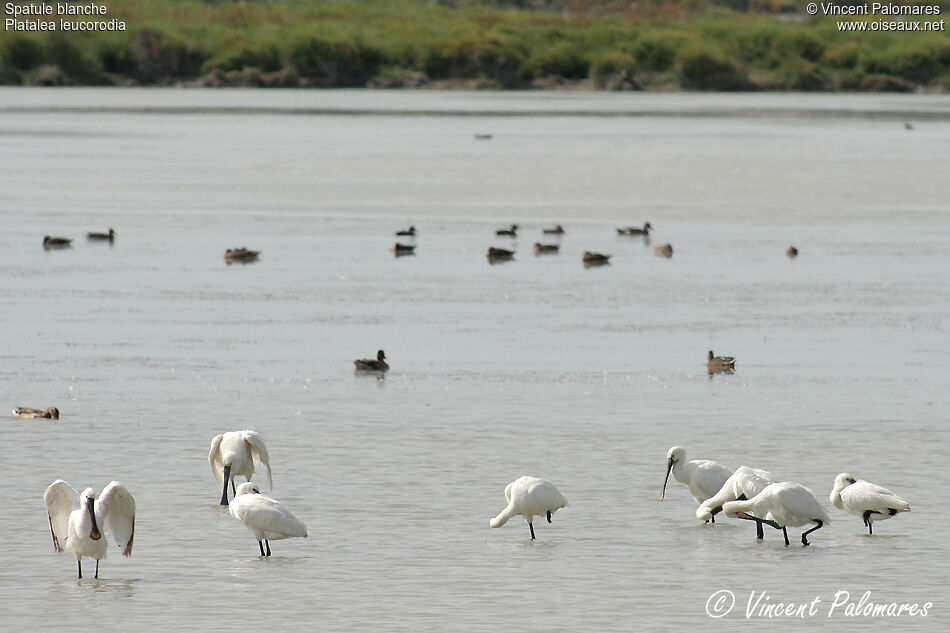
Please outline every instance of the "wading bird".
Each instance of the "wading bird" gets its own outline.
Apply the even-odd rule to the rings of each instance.
[[[786,546],[790,545],[786,527],[797,527],[813,523],[817,525],[801,534],[802,546],[809,546],[807,535],[830,523],[830,519],[812,491],[798,483],[790,482],[771,483],[752,499],[726,502],[723,506],[723,511],[727,516],[756,521],[760,524],[766,524],[783,531]]]
[[[62,552],[67,547],[73,551],[77,559],[78,577],[82,578],[81,558],[85,556],[97,559],[95,577],[98,578],[100,560],[106,558],[108,544],[103,532],[111,537],[124,556],[130,556],[132,551],[136,507],[134,499],[127,489],[116,480],[108,484],[97,498],[92,488],[86,488],[80,494],[63,480],[57,479],[45,491],[44,498],[47,509],[53,544],[56,552]]]
[[[255,471],[255,461],[266,466],[269,485],[273,488],[272,475],[267,447],[261,435],[252,429],[219,434],[212,439],[208,459],[219,488],[222,492],[220,505],[228,505],[227,484],[231,482],[232,492],[236,494],[234,477],[240,475],[250,480]]]
[[[723,486],[733,471],[720,463],[709,460],[698,460],[686,461],[687,454],[686,449],[679,447],[672,447],[668,452],[667,458],[668,462],[663,486],[658,500],[663,501],[665,497],[665,491],[671,472],[677,482],[685,483],[696,502],[701,503],[716,494]],[[710,516],[710,521],[715,522],[714,516]]]
[[[869,531],[869,535],[873,534],[872,522],[888,519],[901,512],[911,511],[908,503],[887,489],[864,480],[856,479],[850,473],[841,473],[836,477],[830,499],[833,505],[839,509],[844,510],[862,518]]]
[[[529,525],[532,540],[536,539],[533,524],[533,516],[545,516],[550,524],[554,512],[568,504],[563,495],[547,480],[530,476],[523,476],[505,486],[505,495],[509,505],[490,521],[490,527],[495,528],[503,526],[511,517],[520,514]]]
[[[263,496],[255,483],[249,481],[239,485],[229,508],[231,516],[243,522],[246,527],[251,530],[259,544],[261,556],[271,556],[269,540],[279,540],[294,537],[308,537],[306,526],[294,515],[279,502],[269,497]]]
[[[716,494],[702,502],[696,512],[696,518],[706,521],[714,521],[714,516],[720,512],[724,503],[737,500],[747,500],[755,497],[767,486],[773,482],[771,474],[763,470],[742,466],[731,475]],[[757,538],[762,539],[763,535],[762,522],[757,522]]]

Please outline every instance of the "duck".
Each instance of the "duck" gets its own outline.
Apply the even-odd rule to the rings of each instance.
[[[402,244],[397,242],[393,247],[392,251],[397,257],[407,255],[414,255],[415,245]]]
[[[44,410],[26,407],[19,407],[12,410],[15,417],[26,418],[45,418],[58,420],[60,417],[60,413],[57,407],[50,407]]]
[[[621,235],[642,235],[649,236],[649,231],[653,228],[649,222],[645,222],[642,228],[631,226],[617,228],[617,233]]]
[[[611,255],[605,255],[600,253],[585,251],[583,255],[582,260],[585,266],[596,266],[608,264]]]
[[[414,226],[410,226],[408,229],[402,230],[396,232],[396,236],[416,236],[416,230]]]
[[[386,356],[383,350],[378,350],[377,357],[376,359],[363,359],[353,360],[357,371],[367,371],[384,372],[388,370],[389,366],[385,361]]]
[[[43,247],[47,250],[54,249],[71,248],[72,239],[60,237],[53,237],[49,235],[45,235],[43,241]]]
[[[229,264],[234,262],[247,263],[256,261],[261,252],[250,250],[245,247],[241,248],[231,249],[227,250],[224,256],[225,261]]]
[[[671,258],[673,254],[673,247],[668,243],[666,244],[653,247],[653,252],[655,256]]]
[[[494,247],[490,247],[487,252],[487,257],[490,263],[498,261],[505,261],[513,259],[515,254],[514,251]]]
[[[793,258],[797,257],[799,253],[798,249],[794,246],[789,246],[786,252],[787,257],[792,258]]]
[[[518,228],[519,228],[517,224],[512,224],[510,229],[500,229],[496,230],[496,236],[505,236],[516,237]]]
[[[558,224],[551,228],[543,228],[542,230],[543,234],[548,234],[561,235],[565,233],[562,225]]]
[[[87,232],[87,239],[97,241],[113,241],[116,235],[114,229],[110,228],[107,233],[99,232]]]
[[[735,369],[735,358],[726,356],[715,356],[713,351],[709,349],[708,356],[707,366],[709,373],[732,373]]]
[[[552,244],[534,243],[534,252],[536,255],[545,254],[553,254],[559,252],[559,246],[556,244]]]
[[[477,140],[491,140],[493,137],[493,135],[489,133],[475,133],[473,137]]]

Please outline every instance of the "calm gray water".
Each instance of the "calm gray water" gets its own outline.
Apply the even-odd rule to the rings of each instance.
[[[725,630],[748,625],[788,631],[945,630],[948,625],[947,428],[950,383],[950,210],[947,193],[950,105],[945,97],[750,95],[0,89],[0,406],[60,407],[61,421],[7,419],[0,429],[8,481],[0,627],[39,631],[92,622],[104,631],[153,630],[528,631]],[[704,527],[685,486],[673,482],[663,503],[657,502],[668,448],[683,444],[692,457],[763,468],[812,488],[834,519],[804,547],[784,548],[778,532],[756,543],[752,526],[732,519]],[[214,434],[254,428],[269,442],[277,497],[308,525],[310,538],[273,542],[274,557],[261,559],[251,533],[221,509],[206,455]],[[53,553],[41,494],[59,476],[78,488],[122,480],[138,500],[134,556],[124,560],[112,546],[98,579],[76,580],[73,556]],[[571,502],[532,542],[520,516],[494,531],[487,521],[505,506],[504,486],[523,473],[550,478]],[[831,508],[827,495],[841,470],[892,488],[914,508],[865,535],[860,519]],[[875,603],[933,603],[927,617],[852,617],[829,609],[839,590]],[[819,603],[811,618],[745,617],[749,596],[765,591],[770,603]],[[651,244],[673,243],[673,259],[656,258],[644,240],[617,237],[614,227],[651,221],[656,229]],[[383,347],[393,367],[384,380],[353,374],[352,359],[371,355]],[[530,248],[555,221],[566,226],[559,256],[536,258]],[[708,377],[703,359],[708,349],[739,358],[736,375]],[[417,256],[393,258],[394,231],[413,223],[419,230]],[[720,620],[707,616],[707,601],[720,589],[734,593],[735,609]],[[226,267],[224,249],[240,246],[262,250],[259,263]],[[610,266],[585,270],[579,260],[584,249],[613,254]],[[514,262],[490,267],[484,250],[514,244]],[[45,233],[75,238],[73,249],[45,252],[40,245]],[[86,230],[117,231],[115,245],[86,242]],[[495,228],[515,221],[523,227],[518,240],[494,237]],[[790,243],[801,249],[796,261],[783,255]]]

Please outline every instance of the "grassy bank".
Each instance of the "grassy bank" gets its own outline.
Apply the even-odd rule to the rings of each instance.
[[[179,0],[111,0],[107,18],[126,22],[127,31],[103,33],[26,33],[0,30],[0,83],[36,85],[163,85],[311,87],[399,87],[448,86],[518,88],[581,85],[600,89],[797,90],[950,90],[950,37],[949,33],[841,33],[831,18],[805,19],[788,15],[740,12],[704,5],[651,5],[652,11],[624,9],[609,15],[583,11],[509,9],[476,2],[439,3],[422,0],[356,0],[247,2]]]

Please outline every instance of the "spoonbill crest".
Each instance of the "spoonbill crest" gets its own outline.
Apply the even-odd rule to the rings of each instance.
[[[229,507],[231,516],[241,521],[252,531],[259,544],[261,556],[271,556],[269,540],[278,540],[294,537],[308,537],[306,526],[278,501],[262,495],[257,485],[249,481],[239,485]]]
[[[669,477],[671,472],[676,480],[686,484],[695,501],[700,503],[716,494],[722,487],[733,471],[720,463],[709,460],[697,460],[687,461],[686,449],[681,447],[673,447],[667,452],[668,466],[662,490],[658,499],[663,502]],[[714,517],[709,518],[715,523]]]
[[[841,473],[836,477],[830,499],[835,507],[861,517],[868,528],[869,535],[873,534],[872,523],[876,521],[888,519],[901,512],[911,511],[908,503],[887,489],[864,480],[856,479],[850,473]]]
[[[214,437],[212,441],[208,459],[219,488],[222,492],[220,505],[228,505],[227,490],[227,482],[231,483],[232,491],[236,494],[234,477],[240,475],[249,481],[255,473],[255,461],[266,466],[269,483],[272,489],[272,475],[267,448],[262,436],[254,430],[225,432]]]
[[[751,499],[757,495],[768,485],[773,483],[771,474],[763,470],[742,466],[731,475],[716,494],[702,502],[696,512],[696,518],[709,522],[717,514],[722,511],[723,504],[730,501]],[[757,538],[762,539],[764,535],[761,522],[757,522]],[[765,518],[771,519],[771,515]]]
[[[817,525],[801,535],[802,546],[809,546],[807,535],[830,523],[830,519],[811,490],[800,484],[792,482],[771,483],[752,499],[726,502],[723,506],[723,511],[727,516],[756,521],[783,531],[786,546],[790,545],[786,527],[797,527],[812,523]]]
[[[495,528],[503,526],[511,517],[520,514],[529,525],[532,540],[536,539],[533,525],[533,519],[535,515],[546,516],[548,522],[552,523],[552,513],[568,504],[565,498],[555,487],[552,483],[544,479],[530,476],[523,476],[505,486],[505,495],[509,505],[495,517],[490,520],[490,527]]]
[[[53,545],[56,552],[62,552],[66,546],[75,553],[78,567],[78,578],[82,578],[81,557],[86,556],[97,559],[95,578],[98,578],[100,560],[106,558],[108,544],[102,532],[106,532],[122,551],[123,556],[131,556],[134,535],[135,501],[127,489],[117,481],[111,481],[97,497],[93,488],[86,488],[80,494],[62,479],[57,479],[45,490],[44,499],[47,507]]]

